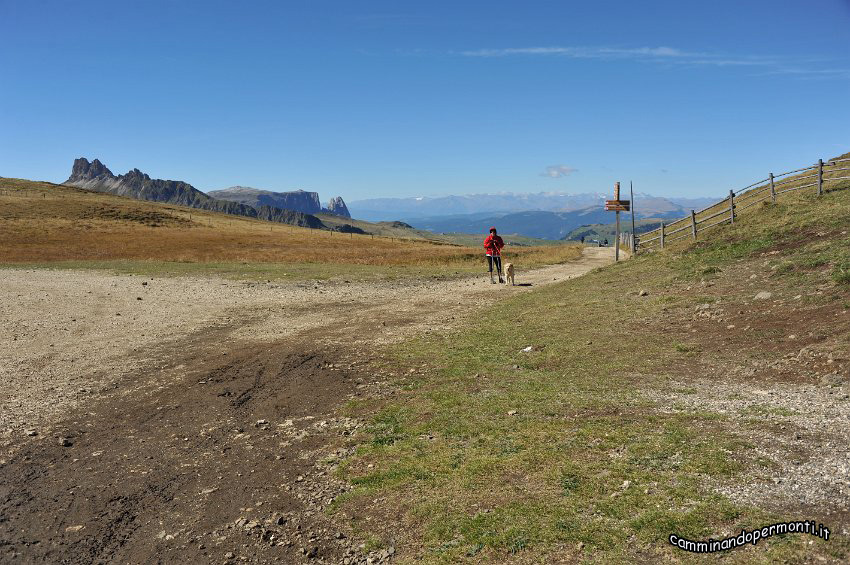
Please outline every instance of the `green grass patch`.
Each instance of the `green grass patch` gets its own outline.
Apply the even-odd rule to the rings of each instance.
[[[842,261],[834,266],[831,275],[833,281],[842,285],[850,285],[850,261],[846,262]]]

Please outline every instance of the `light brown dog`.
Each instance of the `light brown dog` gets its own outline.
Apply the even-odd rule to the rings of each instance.
[[[514,277],[514,267],[512,263],[507,263],[504,265],[505,283],[507,285],[509,280],[512,286],[516,285],[515,284]]]

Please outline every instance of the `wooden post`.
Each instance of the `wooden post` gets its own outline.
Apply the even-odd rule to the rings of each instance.
[[[817,187],[818,192],[818,196],[821,196],[823,192],[823,160],[819,158],[818,164]]]
[[[691,211],[692,227],[692,231],[693,239],[696,240],[697,236],[697,225],[696,221],[695,212],[694,210]]]
[[[730,223],[734,225],[735,216],[734,207],[735,209],[734,200],[734,191],[730,189],[729,195],[730,207]]]
[[[634,182],[630,181],[630,200],[631,222],[631,246],[630,246],[632,254],[636,254],[636,248],[634,240],[635,226],[635,205],[633,191],[633,183]]]
[[[661,223],[660,230],[660,245],[661,249],[664,249],[665,245],[665,228],[663,220]]]
[[[615,261],[619,261],[620,237],[620,223],[619,210],[615,210],[616,220],[616,224],[615,247]],[[615,191],[614,200],[620,200],[620,183],[615,181]]]
[[[770,173],[769,176],[771,195],[772,201],[775,205],[776,201],[776,197],[775,186],[774,177],[773,173]]]

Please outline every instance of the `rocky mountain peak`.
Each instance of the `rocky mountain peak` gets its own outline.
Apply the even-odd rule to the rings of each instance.
[[[331,199],[328,204],[327,209],[330,213],[341,216],[350,218],[351,216],[349,211],[342,197],[338,196]]]
[[[86,158],[82,157],[75,160],[72,167],[72,172],[70,178],[65,182],[84,181],[99,178],[114,178],[113,173],[96,158],[90,163]]]
[[[150,180],[150,176],[144,173],[137,168],[135,168],[122,176],[128,180],[133,180],[137,179],[143,181]]]

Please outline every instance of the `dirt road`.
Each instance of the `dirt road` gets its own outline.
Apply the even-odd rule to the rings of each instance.
[[[383,380],[365,369],[374,346],[457,323],[487,303],[486,297],[505,296],[580,275],[613,260],[610,248],[586,248],[582,259],[517,275],[518,287],[491,285],[486,278],[366,283],[246,283],[214,279],[155,279],[88,272],[1,270],[0,378],[4,384],[0,405],[3,451],[0,457],[0,562],[297,562],[304,560],[333,563],[391,560],[390,553],[369,555],[351,535],[335,526],[322,510],[347,488],[331,476],[336,461],[353,449],[349,436],[363,423],[338,416],[338,408],[349,399],[379,393]]]

